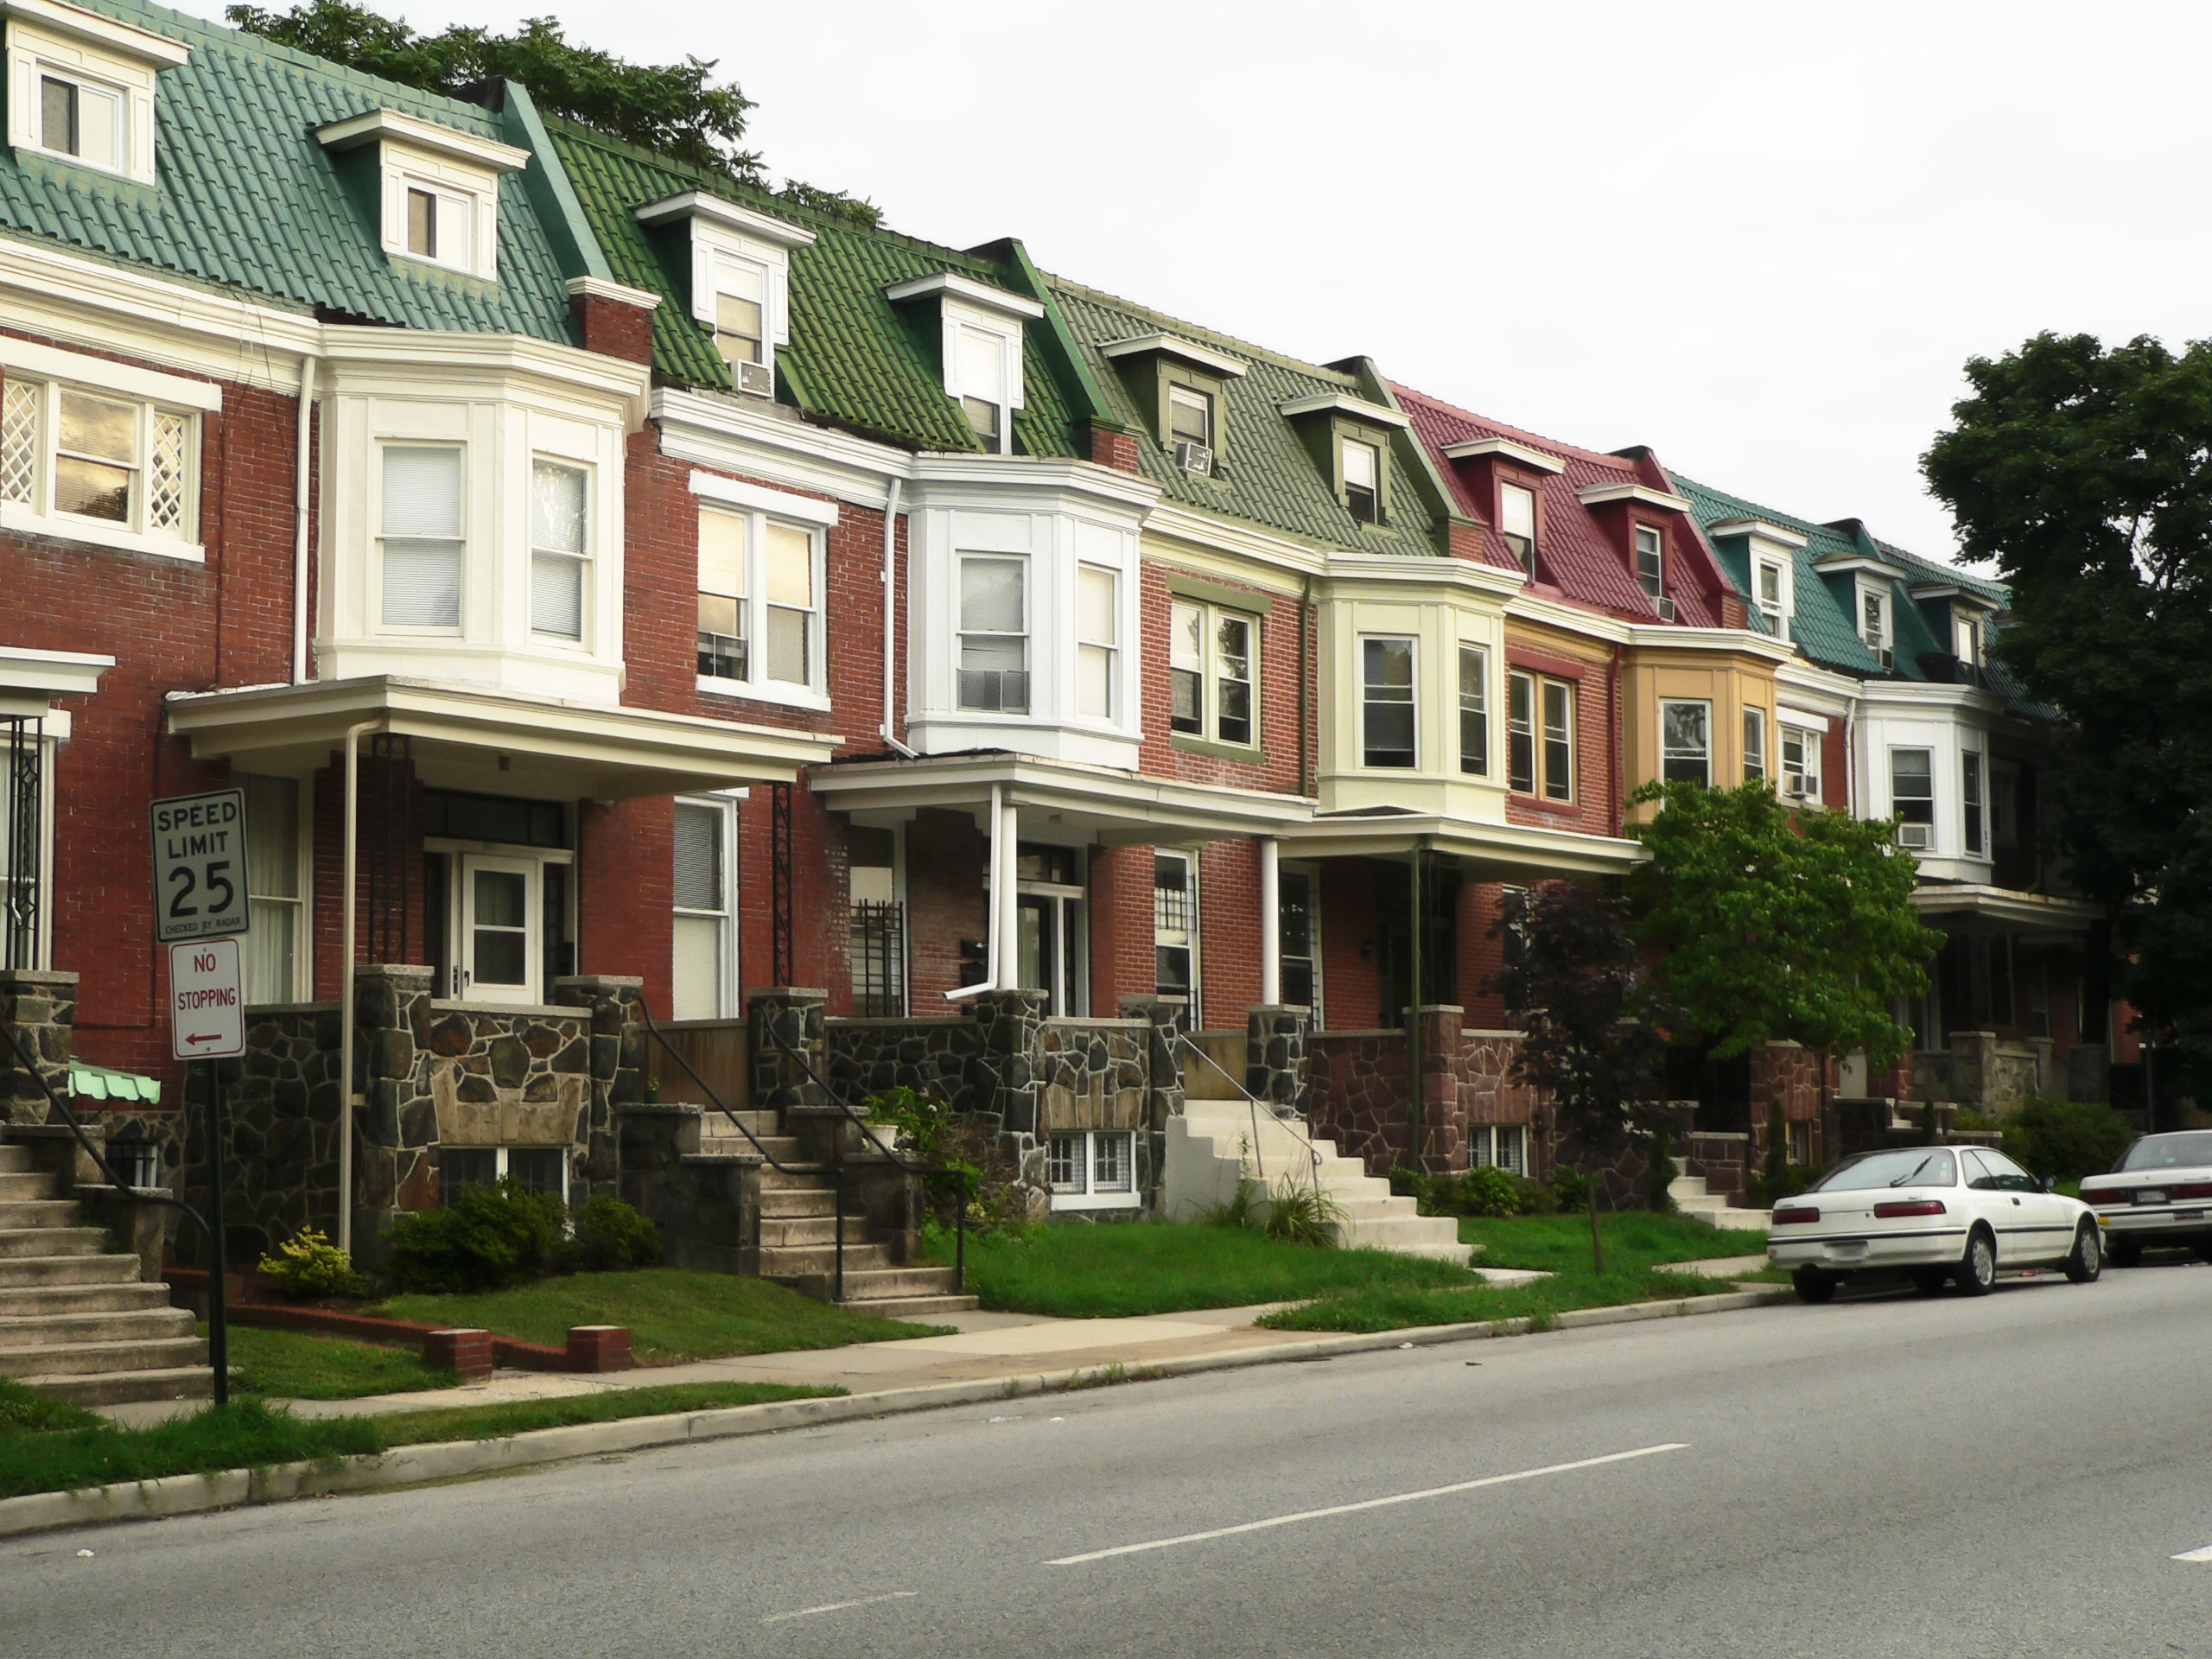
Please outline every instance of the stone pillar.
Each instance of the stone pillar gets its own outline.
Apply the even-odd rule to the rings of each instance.
[[[384,1228],[397,1212],[435,1207],[437,1187],[433,1147],[439,1137],[430,1082],[431,996],[435,972],[429,966],[361,964],[354,972],[355,1032],[353,1088],[360,1100],[354,1116],[353,1205],[356,1257],[373,1262]],[[231,1169],[235,1184],[245,1161],[242,1158]]]
[[[590,1011],[590,1085],[588,1116],[581,1138],[587,1149],[583,1170],[587,1195],[616,1194],[621,1173],[620,1109],[643,1101],[643,1077],[653,1070],[645,1052],[646,1038],[639,1014],[643,981],[638,976],[585,974],[556,978],[551,1000],[555,1006],[583,1007]]]
[[[998,1117],[1001,1134],[1033,1137],[1039,1129],[1038,1099],[1044,998],[1039,991],[1000,990],[979,994],[973,1001],[980,1030],[980,1059],[983,1073],[977,1092],[979,1104],[988,1098],[988,1110]]]
[[[73,1056],[73,1022],[77,1001],[78,976],[73,972],[17,970],[0,973],[0,1026],[6,1026],[37,1058],[39,1072],[57,1094],[68,1092],[68,1065]],[[35,1077],[23,1069],[12,1044],[0,1044],[0,1122],[44,1123],[48,1117],[48,1103]]]
[[[1468,1161],[1467,1113],[1459,1087],[1464,1008],[1452,1005],[1429,1005],[1420,1007],[1421,1072],[1419,1081],[1423,1143],[1414,1166],[1430,1174],[1464,1172]]]
[[[1156,1179],[1146,1195],[1147,1209],[1159,1214],[1166,1166],[1167,1120],[1184,1113],[1186,1096],[1182,1055],[1178,1041],[1179,1020],[1186,1007],[1180,999],[1162,999],[1154,995],[1134,995],[1120,998],[1118,1011],[1122,1018],[1146,1020],[1150,1028],[1146,1050],[1147,1083],[1144,1118],[1150,1154],[1148,1166]]]
[[[747,995],[749,1062],[752,1076],[752,1109],[780,1110],[793,1107],[824,1107],[832,1104],[806,1071],[826,1077],[826,991],[814,988],[776,988],[752,990]]]
[[[1248,1093],[1273,1109],[1278,1117],[1300,1117],[1306,1110],[1310,1011],[1304,1007],[1265,1004],[1249,1008],[1244,1086]]]
[[[1948,1034],[1952,1058],[1952,1093],[1957,1104],[1986,1110],[1992,1100],[1992,1086],[1995,1079],[1997,1037],[1993,1031],[1954,1031]]]

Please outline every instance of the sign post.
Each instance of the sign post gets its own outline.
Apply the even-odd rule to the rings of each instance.
[[[227,1405],[226,1233],[224,1210],[226,1128],[218,1061],[245,1052],[244,997],[238,940],[249,929],[245,876],[244,791],[232,789],[154,801],[150,807],[157,940],[169,945],[173,1054],[182,1060],[203,1062],[210,1196],[209,1343],[214,1402]]]

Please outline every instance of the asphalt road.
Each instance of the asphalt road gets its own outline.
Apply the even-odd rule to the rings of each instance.
[[[493,1479],[0,1543],[0,1654],[50,1659],[156,1655],[319,1659],[403,1654],[733,1656],[1362,1655],[1791,1656],[2202,1655],[2212,1650],[2212,1565],[2171,1559],[2212,1545],[2212,1268],[2110,1271],[2098,1287],[2009,1281],[1986,1300],[1872,1298],[1269,1367],[636,1455]]]

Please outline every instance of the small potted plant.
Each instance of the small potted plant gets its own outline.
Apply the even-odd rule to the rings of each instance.
[[[657,1103],[660,1096],[660,1084],[658,1077],[649,1077],[644,1082],[644,1101],[647,1103]]]

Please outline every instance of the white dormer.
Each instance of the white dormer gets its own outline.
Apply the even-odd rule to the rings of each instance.
[[[527,151],[478,135],[387,109],[380,109],[315,129],[316,138],[345,166],[360,167],[365,156],[373,156],[374,175],[355,181],[365,200],[375,202],[381,245],[387,256],[497,281],[499,177],[527,165]]]
[[[1038,302],[948,270],[887,286],[885,295],[894,305],[938,299],[942,329],[941,362],[945,393],[956,400],[987,449],[1001,454],[1012,453],[1012,413],[1023,407],[1023,331],[1025,323],[1043,318],[1046,309]]]
[[[694,190],[635,209],[637,219],[648,227],[687,223],[690,238],[690,306],[692,316],[713,330],[715,346],[741,393],[772,397],[774,392],[773,353],[789,341],[789,264],[791,251],[812,245],[816,233],[713,195]]]
[[[1792,530],[1755,517],[1721,520],[1707,526],[1708,538],[1717,541],[1742,537],[1746,542],[1746,571],[1750,600],[1777,638],[1788,641],[1794,616],[1794,575],[1797,555],[1808,543],[1808,537]]]
[[[189,48],[144,29],[52,0],[8,0],[6,33],[9,141],[19,152],[41,155],[150,186],[156,182],[156,107],[157,74],[188,62]]]

